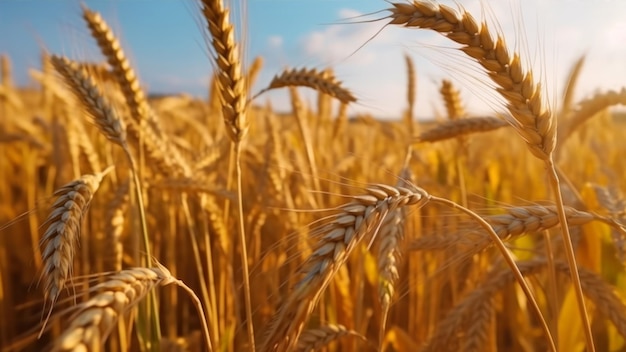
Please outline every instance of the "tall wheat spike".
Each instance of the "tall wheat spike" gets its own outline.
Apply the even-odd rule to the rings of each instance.
[[[242,72],[242,64],[240,48],[236,43],[234,29],[229,17],[229,10],[225,8],[222,0],[201,0],[201,6],[202,12],[208,26],[208,30],[211,35],[212,53],[216,66],[215,78],[220,94],[222,115],[227,133],[234,145],[235,170],[237,186],[238,224],[238,235],[241,254],[242,278],[247,330],[249,347],[252,352],[256,351],[254,332],[248,262],[247,243],[244,220],[243,195],[241,158],[242,144],[249,128],[249,123],[247,117],[247,96],[249,87]]]
[[[243,139],[248,129],[248,123],[246,111],[247,97],[245,78],[242,72],[242,65],[240,49],[235,40],[234,28],[229,19],[229,10],[225,8],[222,0],[202,0],[202,12],[208,24],[208,30],[212,37],[213,57],[217,68],[216,75],[220,94],[222,113],[227,133],[235,143]]]

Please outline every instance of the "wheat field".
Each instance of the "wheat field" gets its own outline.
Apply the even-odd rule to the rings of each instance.
[[[0,345],[2,351],[618,351],[626,351],[626,218],[625,141],[621,139],[626,117],[612,108],[626,104],[626,90],[602,90],[580,101],[573,100],[577,78],[585,68],[583,56],[572,67],[559,103],[549,104],[541,82],[499,31],[462,9],[424,1],[381,3],[380,22],[410,31],[437,31],[484,71],[484,79],[504,102],[502,110],[485,117],[465,110],[464,93],[451,79],[439,82],[441,101],[446,110],[433,122],[416,119],[416,69],[410,57],[397,54],[406,69],[406,111],[392,120],[348,114],[350,104],[359,103],[348,81],[342,82],[330,68],[286,68],[256,92],[250,90],[263,67],[260,57],[247,68],[229,7],[220,0],[201,0],[198,4],[214,69],[207,100],[183,95],[152,97],[145,92],[115,33],[100,14],[82,6],[85,28],[101,51],[101,62],[87,62],[53,53],[42,54],[42,70],[30,70],[38,89],[24,89],[13,84],[10,56],[0,55]],[[288,114],[275,111],[262,94],[279,88],[288,91],[292,109]],[[317,104],[311,107],[301,95],[304,89],[318,92]]]

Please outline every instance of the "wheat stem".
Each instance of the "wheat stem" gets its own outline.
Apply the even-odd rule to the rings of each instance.
[[[579,313],[580,314],[585,335],[587,347],[589,352],[594,352],[595,348],[593,340],[593,334],[591,330],[591,323],[587,311],[583,291],[581,285],[580,278],[571,236],[570,233],[562,197],[559,180],[554,162],[553,161],[552,154],[546,164],[548,174],[555,198],[557,208],[557,212],[561,226],[561,232],[568,264],[570,268],[570,273],[578,305]]]
[[[248,336],[250,347],[250,351],[254,352],[256,350],[254,336],[254,329],[252,317],[251,289],[250,288],[248,263],[244,216],[243,199],[241,157],[241,142],[235,142],[236,164],[237,189],[238,205],[238,212],[239,240],[241,248],[241,259],[244,293],[246,316],[246,320],[248,332]]]
[[[513,257],[499,237],[488,222],[474,212],[447,199],[431,196],[431,201],[435,203],[439,203],[461,211],[468,215],[477,221],[484,230],[488,233],[505,260],[528,299],[533,310],[540,322],[549,344],[551,351],[557,351],[553,337],[542,313],[534,297],[530,288],[526,282],[521,272],[517,266]]]

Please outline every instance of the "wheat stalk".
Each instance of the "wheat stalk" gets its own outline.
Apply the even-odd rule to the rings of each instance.
[[[577,303],[585,335],[587,348],[591,352],[595,351],[590,321],[587,312],[578,274],[576,259],[564,209],[559,179],[554,162],[553,152],[556,146],[556,121],[549,108],[543,103],[541,87],[534,82],[532,71],[523,69],[519,53],[514,53],[511,58],[502,36],[497,36],[496,41],[485,21],[479,26],[471,14],[464,10],[459,13],[447,6],[416,0],[409,4],[401,3],[392,3],[390,24],[429,29],[439,32],[462,46],[460,50],[478,62],[497,86],[496,90],[508,102],[507,107],[511,115],[509,122],[526,142],[531,153],[545,163],[549,178],[557,204],[562,236],[576,294]]]
[[[76,311],[70,318],[70,323],[61,336],[54,341],[52,351],[100,351],[109,335],[121,317],[144,298],[153,287],[168,285],[176,281],[169,272],[160,268],[133,268],[113,274],[104,282],[95,286],[90,290],[98,293],[90,299],[70,309]]]
[[[413,189],[377,184],[367,188],[368,194],[351,197],[353,201],[337,208],[338,214],[334,216],[334,220],[318,229],[315,233],[322,235],[313,252],[305,262],[301,271],[303,276],[295,285],[292,292],[278,310],[267,331],[260,351],[285,351],[293,349],[308,317],[319,300],[321,295],[339,269],[348,258],[353,249],[366,237],[374,235],[378,232],[386,215],[391,211],[406,206],[422,206],[431,198],[424,190],[417,188]]]
[[[237,189],[238,221],[238,235],[241,253],[242,278],[243,284],[248,341],[252,352],[256,350],[254,332],[248,262],[247,245],[244,220],[242,173],[241,162],[242,142],[247,133],[249,126],[247,115],[247,95],[248,83],[242,73],[242,64],[240,58],[240,50],[235,40],[234,28],[229,19],[229,10],[225,8],[222,0],[202,0],[202,12],[208,25],[208,30],[212,38],[213,58],[217,67],[216,82],[220,92],[222,113],[227,133],[234,144],[234,155]]]

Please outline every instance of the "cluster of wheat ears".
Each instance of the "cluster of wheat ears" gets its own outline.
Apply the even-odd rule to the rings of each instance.
[[[50,52],[43,55],[42,71],[30,71],[41,87],[32,91],[13,86],[9,58],[3,55],[0,92],[0,346],[3,351],[27,350],[78,351],[402,351],[613,351],[626,350],[625,262],[626,256],[626,201],[623,197],[626,144],[619,136],[623,123],[607,109],[626,102],[626,90],[601,92],[578,103],[571,98],[584,59],[574,64],[558,109],[547,104],[544,91],[519,52],[510,51],[503,35],[464,10],[424,1],[393,3],[381,20],[388,25],[439,32],[482,68],[491,87],[505,100],[506,111],[494,116],[474,116],[464,110],[461,93],[451,81],[443,80],[440,91],[446,111],[438,123],[418,123],[414,117],[416,70],[407,56],[408,106],[402,119],[383,122],[364,115],[348,120],[347,107],[357,99],[328,69],[288,69],[276,75],[258,95],[248,92],[263,63],[259,58],[245,71],[229,9],[219,0],[202,0],[199,7],[207,29],[214,70],[208,102],[180,96],[148,99],[114,32],[99,14],[83,6],[83,17],[107,63],[79,62]],[[258,97],[265,91],[286,87],[290,92],[292,114],[278,114]],[[299,95],[298,86],[319,91],[317,109],[309,108]]]

